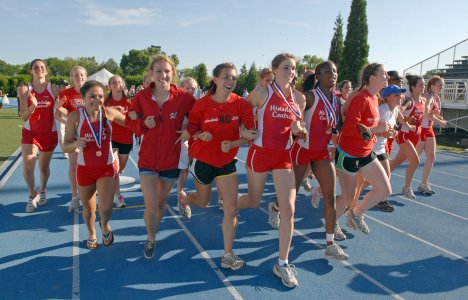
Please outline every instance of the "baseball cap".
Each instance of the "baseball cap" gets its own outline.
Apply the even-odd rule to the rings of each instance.
[[[391,94],[398,94],[406,92],[406,89],[400,88],[399,86],[395,85],[390,85],[383,89],[382,95],[384,98]]]

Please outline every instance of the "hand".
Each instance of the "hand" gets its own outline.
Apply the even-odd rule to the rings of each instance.
[[[361,137],[367,135],[369,140],[373,135],[373,134],[370,128],[362,124],[358,123],[356,126],[358,127],[358,129],[360,132]]]
[[[180,143],[178,142],[183,143],[188,140],[189,140],[190,136],[190,135],[187,130],[182,130],[184,131],[177,131],[177,133],[181,133],[180,134],[179,138],[175,141],[175,144]]]
[[[146,117],[144,121],[144,125],[148,128],[150,128],[150,129],[155,127],[156,125],[155,116],[150,116]]]
[[[408,123],[409,124],[411,125],[415,123],[416,122],[416,118],[414,117],[405,117],[405,119]]]
[[[120,106],[114,106],[112,107],[121,113],[124,113],[125,111],[124,107]]]
[[[134,121],[138,119],[139,117],[138,113],[134,111],[130,111],[129,113],[128,111],[128,116],[130,119],[130,120]]]
[[[442,128],[445,128],[447,124],[447,121],[445,120],[441,120],[441,124],[440,124]]]
[[[65,101],[65,98],[57,98],[57,99],[54,105],[54,109],[58,109],[58,108],[62,107]]]
[[[33,110],[38,106],[38,102],[36,98],[33,94],[30,94],[31,106],[29,106],[29,107],[33,106]]]
[[[211,141],[212,137],[211,133],[207,131],[205,131],[203,132],[198,135],[198,139],[203,140],[201,141],[207,142]]]
[[[86,148],[86,144],[87,142],[86,138],[82,137],[80,137],[75,143],[75,147],[81,149]]]
[[[409,129],[411,132],[415,132],[416,130],[416,126],[414,125],[409,125]]]
[[[232,142],[228,140],[224,141],[222,141],[221,145],[221,149],[224,153],[228,153],[233,147]]]
[[[243,129],[240,134],[242,138],[249,140],[252,140],[256,138],[258,134],[256,129]]]

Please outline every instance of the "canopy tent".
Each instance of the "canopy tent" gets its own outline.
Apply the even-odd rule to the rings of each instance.
[[[87,80],[95,80],[105,85],[106,87],[108,84],[108,80],[114,75],[104,68],[87,78],[89,79]]]

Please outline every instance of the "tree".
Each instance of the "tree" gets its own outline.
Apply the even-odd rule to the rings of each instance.
[[[248,91],[252,91],[258,85],[259,73],[258,69],[256,67],[255,63],[252,63],[245,79],[244,87],[247,88]]]
[[[298,62],[297,61],[296,69],[298,74],[298,78],[300,79],[305,71],[306,70],[314,70],[318,64],[322,63],[325,60],[315,55],[304,55],[304,57],[300,58]]]
[[[337,67],[338,71],[340,66],[341,62],[343,59],[344,42],[343,33],[343,20],[340,12],[335,22],[335,26],[334,29],[335,31],[333,37],[331,41],[330,51],[329,53],[328,60],[333,61]]]
[[[202,89],[207,86],[208,86],[210,80],[206,66],[204,63],[200,63],[199,65],[195,66],[192,70],[191,74],[186,74],[186,76],[190,76],[194,78]]]
[[[237,79],[236,87],[234,91],[234,93],[239,94],[237,95],[242,95],[244,87],[246,87],[246,81],[248,74],[248,70],[246,66],[246,64],[243,64],[240,69],[238,74]]]
[[[161,51],[161,47],[152,45],[146,49],[140,50],[134,49],[130,50],[128,54],[123,54],[120,62],[120,66],[122,71],[125,75],[142,75],[146,72],[152,56],[162,53]]]
[[[105,62],[104,62],[99,65],[99,69],[105,68],[111,73],[120,75],[122,74],[122,70],[119,65],[113,58],[109,59]]]
[[[21,69],[21,65],[16,65],[18,66],[12,65],[11,65],[2,60],[0,60],[0,74],[5,75],[12,75],[19,74]]]
[[[360,72],[368,62],[369,45],[368,44],[368,29],[366,13],[366,0],[353,0],[351,6],[350,14],[348,18],[347,31],[344,43],[343,60],[340,64],[341,65],[340,78],[350,80],[354,83],[359,82]]]

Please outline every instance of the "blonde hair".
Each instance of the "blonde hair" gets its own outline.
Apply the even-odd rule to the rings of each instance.
[[[69,76],[70,76],[70,80],[74,81],[72,77],[74,72],[78,70],[83,70],[87,78],[88,76],[87,70],[84,67],[80,66],[74,66],[71,70]]]
[[[175,64],[171,58],[163,54],[159,54],[155,56],[154,55],[151,62],[149,66],[149,71],[152,72],[153,70],[154,64],[161,61],[166,62],[171,65],[172,72],[173,74],[172,78],[172,82],[175,82],[177,79],[177,71],[175,65]]]
[[[190,84],[190,83],[195,85],[195,87],[198,87],[198,83],[197,82],[193,77],[187,76],[188,77],[183,77],[185,78],[181,81],[180,85],[182,86],[187,83]]]

